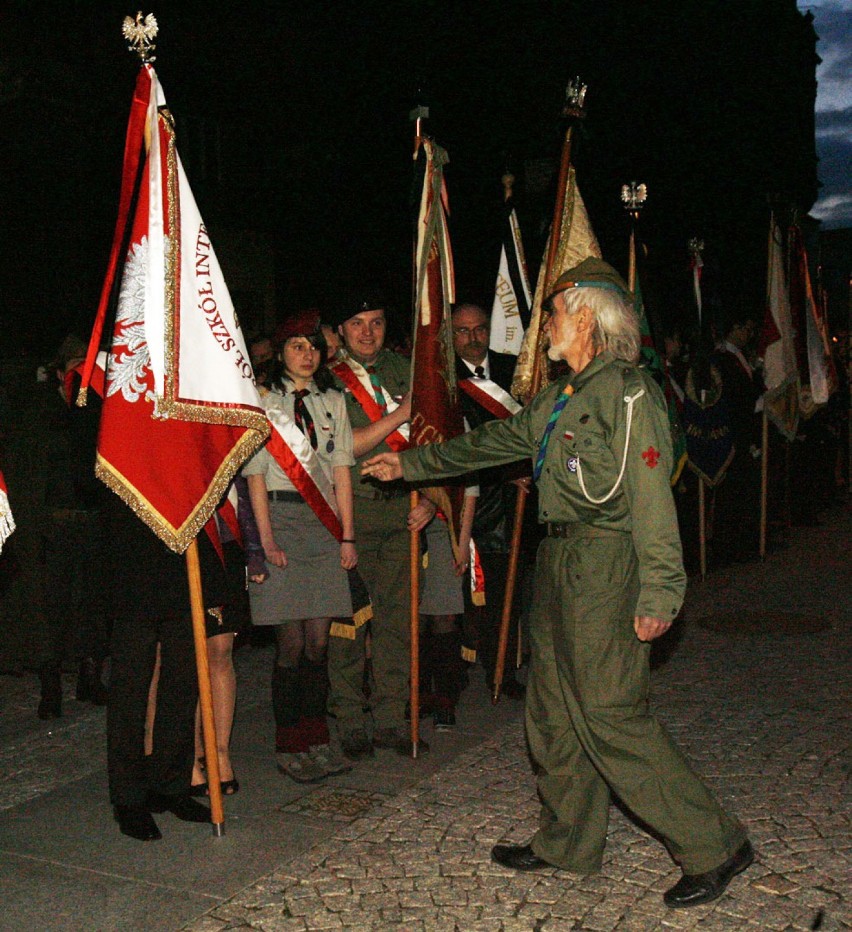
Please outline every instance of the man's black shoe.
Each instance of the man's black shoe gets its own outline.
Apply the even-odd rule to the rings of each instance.
[[[725,890],[733,877],[747,869],[754,860],[754,852],[751,844],[747,839],[740,848],[728,859],[715,869],[704,873],[692,875],[684,874],[677,884],[665,893],[663,898],[666,905],[671,908],[685,908],[709,902],[719,897]]]
[[[510,699],[521,701],[525,698],[526,687],[513,677],[505,680],[501,685],[501,693]]]
[[[148,802],[150,810],[158,813],[169,812],[182,821],[197,823],[210,823],[211,819],[210,809],[188,795],[179,795],[173,796],[151,793]]]
[[[412,756],[413,749],[411,740],[409,735],[393,727],[375,728],[373,740],[373,745],[377,748],[392,750],[403,756]],[[425,753],[429,751],[429,744],[421,738],[418,743],[418,753]]]
[[[162,836],[153,817],[147,809],[122,805],[116,805],[113,811],[121,832],[127,836],[142,841],[159,840]]]
[[[359,728],[347,733],[341,734],[340,739],[342,752],[350,760],[356,761],[362,758],[375,756],[372,743],[364,730]]]
[[[554,866],[536,855],[529,844],[520,846],[516,845],[497,845],[492,849],[491,856],[494,861],[510,869],[521,871],[531,871]]]

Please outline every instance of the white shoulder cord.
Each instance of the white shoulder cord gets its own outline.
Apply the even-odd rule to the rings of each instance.
[[[587,501],[593,504],[602,504],[609,500],[616,492],[622,480],[626,466],[630,438],[633,404],[645,393],[645,389],[641,389],[635,395],[629,396],[625,395],[623,400],[627,403],[626,434],[624,450],[620,472],[612,488],[604,497],[597,499],[593,498],[588,494],[583,480],[582,469],[579,455],[577,462],[577,473],[581,489]]]

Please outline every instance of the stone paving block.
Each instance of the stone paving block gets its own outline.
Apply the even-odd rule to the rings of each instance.
[[[430,891],[431,898],[435,905],[439,907],[464,907],[468,905],[469,901],[468,891],[457,888],[451,883],[445,883],[445,886]]]
[[[402,908],[413,909],[432,909],[435,904],[432,895],[427,891],[421,891],[412,890],[408,891],[400,891],[398,895],[398,900],[399,904]]]
[[[548,917],[535,927],[538,932],[573,932],[577,927],[575,923],[558,917]]]
[[[195,920],[191,924],[192,932],[221,932],[225,927],[225,923],[210,916],[205,916]]]

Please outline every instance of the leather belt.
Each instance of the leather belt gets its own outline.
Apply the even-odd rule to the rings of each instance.
[[[578,522],[548,522],[546,525],[547,536],[555,538],[567,538],[573,536],[583,525]]]
[[[291,503],[302,503],[306,501],[298,491],[290,490],[269,490],[267,493],[269,501],[275,501]]]
[[[360,497],[375,501],[380,500],[389,500],[403,497],[409,495],[409,489],[396,487],[394,488],[363,488],[355,493],[356,497]]]

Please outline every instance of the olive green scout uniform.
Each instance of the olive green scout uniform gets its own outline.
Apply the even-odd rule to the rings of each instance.
[[[724,813],[648,709],[650,644],[638,641],[632,624],[637,614],[672,621],[681,607],[686,583],[669,479],[672,455],[665,403],[657,386],[645,372],[604,352],[579,373],[553,384],[520,413],[444,443],[404,452],[402,460],[405,479],[414,481],[537,456],[554,403],[570,380],[574,392],[554,424],[539,479],[539,517],[549,531],[538,552],[531,631],[531,663],[526,702],[527,735],[537,769],[542,808],[540,826],[530,845],[537,856],[564,869],[585,873],[600,869],[606,837],[610,788],[637,816],[663,837],[672,855],[687,874],[710,871],[734,853],[746,838],[743,827]]]
[[[354,521],[358,553],[358,568],[371,598],[373,613],[371,626],[373,679],[370,700],[373,724],[376,728],[405,727],[405,707],[408,696],[410,639],[409,622],[410,597],[409,534],[407,527],[409,504],[408,488],[402,483],[387,485],[363,478],[360,473],[361,463],[369,456],[392,449],[383,441],[355,463],[352,469]],[[365,726],[363,681],[365,627],[357,628],[354,639],[330,637],[328,661],[330,685],[329,712],[337,718],[339,732],[344,735]],[[405,394],[410,388],[409,360],[384,348],[377,357],[374,368],[382,386],[393,398]],[[336,377],[336,386],[344,391],[348,415],[353,429],[369,426],[371,421],[353,394]]]

